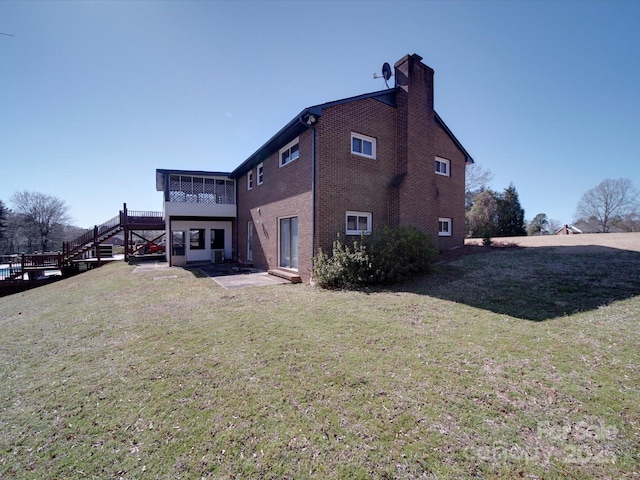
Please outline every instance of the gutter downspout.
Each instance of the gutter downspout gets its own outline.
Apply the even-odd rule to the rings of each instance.
[[[315,255],[315,237],[316,215],[316,150],[315,146],[316,140],[316,132],[315,125],[312,125],[312,156],[311,160],[312,166],[312,186],[311,184],[312,192],[312,226],[311,230],[312,240],[311,244],[312,248],[312,273],[313,271],[313,259]]]
[[[313,271],[313,258],[315,254],[315,237],[316,215],[316,150],[315,146],[316,140],[316,134],[315,123],[317,122],[318,116],[315,114],[308,112],[306,115],[306,122],[303,115],[298,118],[298,120],[304,126],[311,129],[312,135],[311,139],[312,143],[311,150],[312,150],[311,165],[311,183],[312,205],[311,246],[312,257],[311,262]]]
[[[239,209],[238,203],[239,203],[238,189],[237,188],[238,183],[237,179],[234,179],[234,185],[235,207],[235,217],[234,221],[235,225],[235,252],[232,252],[232,256],[234,260],[239,262],[240,253],[239,244],[239,219],[238,215]]]

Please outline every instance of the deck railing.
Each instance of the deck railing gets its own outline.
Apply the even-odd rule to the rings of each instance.
[[[130,224],[154,224],[161,223],[163,216],[162,212],[148,211],[127,211],[127,222]],[[125,212],[121,212],[122,215]]]
[[[4,280],[10,277],[14,274],[21,271],[21,256],[17,255],[0,255],[0,280]]]
[[[121,223],[121,215],[119,215],[98,226],[96,226],[92,229],[88,230],[74,240],[64,243],[63,249],[66,255],[67,254],[71,253],[91,242],[96,238],[109,232],[118,227]]]
[[[152,225],[161,224],[163,216],[162,212],[147,211],[129,211],[125,203],[123,209],[119,213],[119,215],[89,230],[74,240],[63,244],[63,252],[65,260],[69,260],[86,250],[88,245],[96,245],[106,237],[111,236],[127,227],[135,228],[136,225]]]
[[[19,277],[25,273],[32,271],[58,269],[62,268],[63,264],[63,257],[61,253],[57,252],[46,252],[48,253],[25,254],[20,255],[4,256],[0,257],[0,280],[14,279]]]
[[[128,211],[125,203],[122,211],[116,216],[105,222],[86,231],[74,240],[63,243],[63,253],[49,253],[0,256],[0,280],[6,280],[15,279],[27,271],[62,268],[67,266],[93,248],[97,247],[103,241],[122,231],[135,230],[137,226],[144,230],[157,229],[164,229],[163,212],[147,211]],[[97,248],[98,262],[101,256]]]

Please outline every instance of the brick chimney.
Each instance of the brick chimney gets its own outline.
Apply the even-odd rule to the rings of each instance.
[[[421,62],[422,58],[418,54],[407,55],[395,63],[395,82],[400,89],[397,95],[398,116],[397,129],[397,178],[402,180],[398,182],[397,203],[390,214],[398,219],[400,224],[415,226],[437,237],[437,228],[438,222],[436,200],[439,193],[434,181],[435,137],[433,82],[434,70]]]

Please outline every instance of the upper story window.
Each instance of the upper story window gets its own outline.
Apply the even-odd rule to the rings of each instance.
[[[297,138],[280,150],[279,155],[279,166],[281,167],[299,158],[299,138]]]
[[[368,212],[356,212],[348,211],[346,214],[346,235],[351,235],[370,234],[372,227],[372,214]]]
[[[252,170],[247,173],[247,190],[251,190],[253,187],[253,170]]]
[[[374,159],[376,158],[376,139],[374,138],[352,132],[351,135],[351,152],[354,154]]]
[[[263,163],[260,163],[257,167],[257,185],[261,185],[263,184],[264,176],[264,167]]]
[[[438,157],[436,157],[435,162],[435,173],[441,175],[446,176],[450,176],[450,162],[449,160]]]
[[[438,235],[441,236],[451,236],[452,234],[451,222],[451,218],[439,218],[438,221]]]

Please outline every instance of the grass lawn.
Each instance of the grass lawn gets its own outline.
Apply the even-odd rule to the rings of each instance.
[[[279,478],[638,478],[640,474],[640,253],[620,250],[504,249],[464,257],[436,267],[434,273],[391,289],[353,292],[326,291],[299,284],[225,291],[211,280],[178,268],[135,274],[132,266],[120,262],[24,293],[0,298],[0,478],[43,479],[87,478],[160,479]]]

